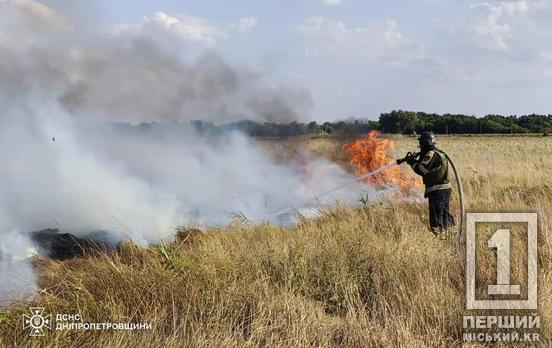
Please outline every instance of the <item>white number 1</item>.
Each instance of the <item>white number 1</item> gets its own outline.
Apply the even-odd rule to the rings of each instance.
[[[497,276],[497,284],[493,285],[488,285],[488,295],[520,295],[520,286],[510,284],[511,268],[510,266],[511,254],[510,244],[511,234],[509,229],[498,229],[488,241],[488,247],[496,249],[497,261],[497,268],[496,272]]]

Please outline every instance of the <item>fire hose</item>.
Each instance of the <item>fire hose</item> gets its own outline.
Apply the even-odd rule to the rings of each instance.
[[[454,173],[457,185],[459,198],[460,209],[459,232],[457,239],[457,247],[463,246],[464,240],[463,227],[465,216],[465,210],[464,195],[463,188],[460,175],[451,157],[445,152],[439,149],[436,149],[444,154],[449,163],[450,163]]]
[[[364,174],[331,189],[316,195],[302,202],[301,206],[305,206],[312,202],[317,200],[324,196],[337,191],[352,184],[356,183],[379,173],[397,165],[400,165],[405,162],[410,158],[420,157],[421,153],[413,153],[409,152],[405,157],[389,163],[381,167]],[[450,163],[454,173],[459,195],[460,213],[460,221],[459,219],[460,231],[457,240],[457,246],[461,246],[464,240],[463,233],[463,225],[465,213],[464,196],[460,175],[451,157],[443,151],[439,149],[436,149],[444,154],[449,163]],[[289,206],[270,215],[270,217],[278,216],[297,209],[293,206]]]

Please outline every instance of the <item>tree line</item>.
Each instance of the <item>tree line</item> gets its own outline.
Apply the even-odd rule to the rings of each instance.
[[[145,123],[135,126],[121,124],[117,126],[125,128],[129,127],[139,131],[171,128],[172,131],[185,130],[192,130],[201,134],[210,135],[224,133],[230,131],[240,131],[250,136],[259,137],[291,137],[303,135],[323,135],[328,134],[347,137],[362,135],[371,130],[378,130],[384,133],[403,134],[419,133],[423,131],[432,131],[437,134],[504,134],[541,133],[546,135],[552,131],[552,115],[538,115],[534,114],[519,116],[488,115],[481,117],[459,114],[431,114],[419,112],[395,110],[388,113],[382,113],[377,121],[357,119],[319,123],[315,121],[305,123],[296,121],[288,123],[260,122],[245,120],[218,125],[208,122],[196,120],[187,124],[175,123],[170,125],[153,123]]]
[[[191,121],[191,125],[194,130],[202,134],[213,134],[231,131],[240,131],[250,136],[257,137],[291,137],[305,135],[321,135],[330,134],[340,136],[352,136],[364,134],[373,129],[379,129],[379,122],[377,121],[351,119],[346,121],[327,122],[321,123],[314,121],[307,123],[294,121],[289,123],[264,122],[262,123],[248,120],[244,120],[221,125],[215,125],[209,122],[197,121]]]
[[[309,123],[293,122],[285,124],[271,123],[261,123],[250,121],[241,121],[222,126],[226,128],[240,130],[252,136],[260,136],[275,137],[330,133],[336,135],[353,136],[366,133],[370,130],[378,130],[384,133],[403,134],[419,133],[423,131],[432,131],[437,134],[510,134],[533,133],[547,134],[552,132],[552,115],[540,115],[534,114],[519,116],[506,116],[493,114],[482,117],[460,114],[441,114],[397,110],[386,113],[382,113],[377,121],[354,119],[342,121],[318,123],[313,121]]]
[[[552,131],[552,115],[540,115],[534,114],[519,116],[488,115],[479,118],[471,115],[455,114],[444,114],[444,115],[398,110],[388,113],[384,113],[379,116],[379,128],[382,132],[391,133],[410,134],[414,132],[429,131],[441,134],[492,134],[547,133]]]

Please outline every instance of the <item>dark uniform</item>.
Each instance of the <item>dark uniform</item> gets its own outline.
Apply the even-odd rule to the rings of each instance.
[[[454,219],[449,210],[449,203],[452,189],[449,178],[449,164],[445,155],[433,146],[430,146],[424,149],[418,159],[409,163],[414,171],[423,178],[423,182],[425,186],[425,192],[424,196],[428,198],[429,208],[429,219],[430,225],[434,233],[437,234],[450,227],[455,225]]]

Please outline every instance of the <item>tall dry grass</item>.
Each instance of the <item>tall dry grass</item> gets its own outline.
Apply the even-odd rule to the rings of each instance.
[[[144,249],[125,244],[117,253],[95,255],[63,262],[35,259],[41,290],[34,304],[46,308],[47,313],[80,313],[85,322],[143,322],[152,324],[152,330],[134,331],[48,331],[45,337],[30,337],[21,326],[22,315],[29,309],[27,304],[16,305],[0,313],[0,344],[7,346],[68,346],[137,347],[223,346],[228,347],[266,346],[439,347],[461,346],[461,318],[464,313],[464,257],[456,248],[452,240],[439,241],[428,232],[425,204],[395,201],[385,205],[367,205],[353,211],[337,207],[326,212],[320,218],[302,221],[294,228],[279,228],[271,225],[251,226],[237,222],[225,228],[215,228],[202,233],[180,233],[185,237],[175,242]],[[451,154],[462,171],[467,198],[468,211],[537,211],[540,215],[539,301],[544,346],[552,345],[552,308],[550,234],[552,206],[552,138],[443,138],[441,147]],[[322,149],[331,157],[338,153],[340,143],[303,140],[295,146]],[[492,255],[485,254],[477,272],[482,279],[492,279]],[[397,155],[416,146],[412,138],[397,138]]]

